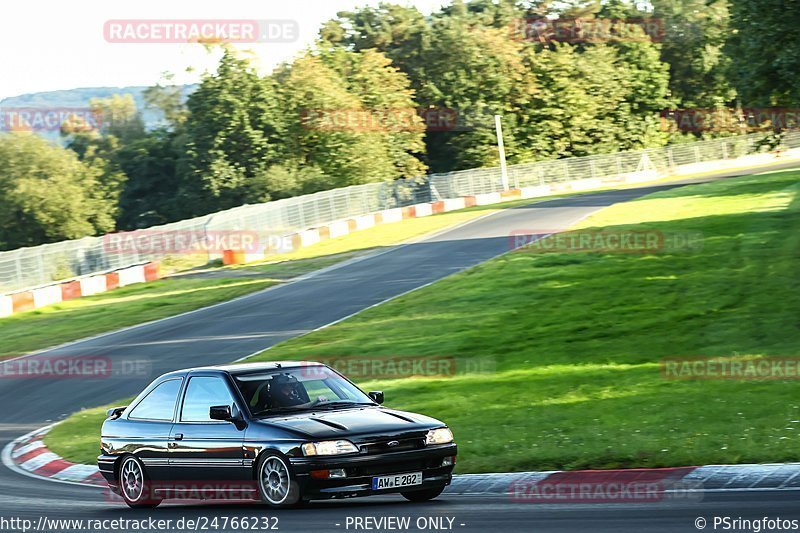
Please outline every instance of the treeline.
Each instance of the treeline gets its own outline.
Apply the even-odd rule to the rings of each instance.
[[[794,105],[800,96],[797,20],[800,12],[780,12],[765,0],[653,0],[647,12],[628,1],[546,3],[505,0],[458,1],[427,17],[414,8],[388,4],[342,13],[322,26],[315,46],[264,76],[258,74],[246,56],[226,48],[215,73],[207,74],[187,100],[169,82],[146,91],[147,106],[161,110],[166,120],[159,128],[146,129],[132,98],[119,96],[92,101],[103,124],[97,129],[77,120],[63,127],[64,149],[34,137],[18,134],[0,135],[0,250],[111,231],[145,227],[239,206],[344,186],[498,164],[493,114],[502,114],[507,158],[514,163],[652,147],[696,138],[664,127],[659,115],[663,110],[741,105]],[[571,20],[652,21],[652,25],[632,24],[633,33],[589,40],[544,38],[535,25],[545,17]],[[660,28],[657,36],[643,27]]]

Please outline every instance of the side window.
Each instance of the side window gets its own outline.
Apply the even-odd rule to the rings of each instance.
[[[171,379],[162,383],[155,388],[139,403],[134,408],[128,416],[128,418],[135,419],[142,419],[164,421],[172,421],[174,410],[177,401],[182,379]]]
[[[210,406],[233,405],[233,399],[226,383],[219,377],[193,377],[189,381],[183,403],[181,421],[188,422],[210,422],[209,414]]]

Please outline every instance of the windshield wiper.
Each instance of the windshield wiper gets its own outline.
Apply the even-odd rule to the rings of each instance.
[[[322,402],[315,405],[304,405],[272,408],[263,410],[253,413],[253,417],[291,412],[311,411],[326,408],[331,408],[351,406],[371,406],[376,405],[373,403],[359,402],[348,400],[339,400],[335,401]]]
[[[322,402],[314,406],[312,409],[318,409],[324,407],[326,408],[329,407],[356,406],[373,405],[375,404],[363,402],[358,402],[347,400],[340,400],[338,401],[334,401]]]
[[[290,412],[297,412],[307,410],[310,408],[306,406],[291,406],[289,407],[279,407],[262,410],[254,413],[253,414],[254,417],[265,415],[276,414]]]

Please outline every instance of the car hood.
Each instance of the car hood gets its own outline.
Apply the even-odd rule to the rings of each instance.
[[[362,407],[331,411],[309,411],[289,416],[274,417],[259,419],[256,423],[287,429],[314,439],[339,438],[364,436],[393,435],[418,431],[420,432],[445,425],[433,418],[418,414],[377,407]]]

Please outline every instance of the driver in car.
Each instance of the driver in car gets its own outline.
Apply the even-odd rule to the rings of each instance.
[[[270,395],[273,407],[291,407],[307,403],[302,397],[299,389],[301,385],[294,376],[283,374],[273,377],[270,387]]]

